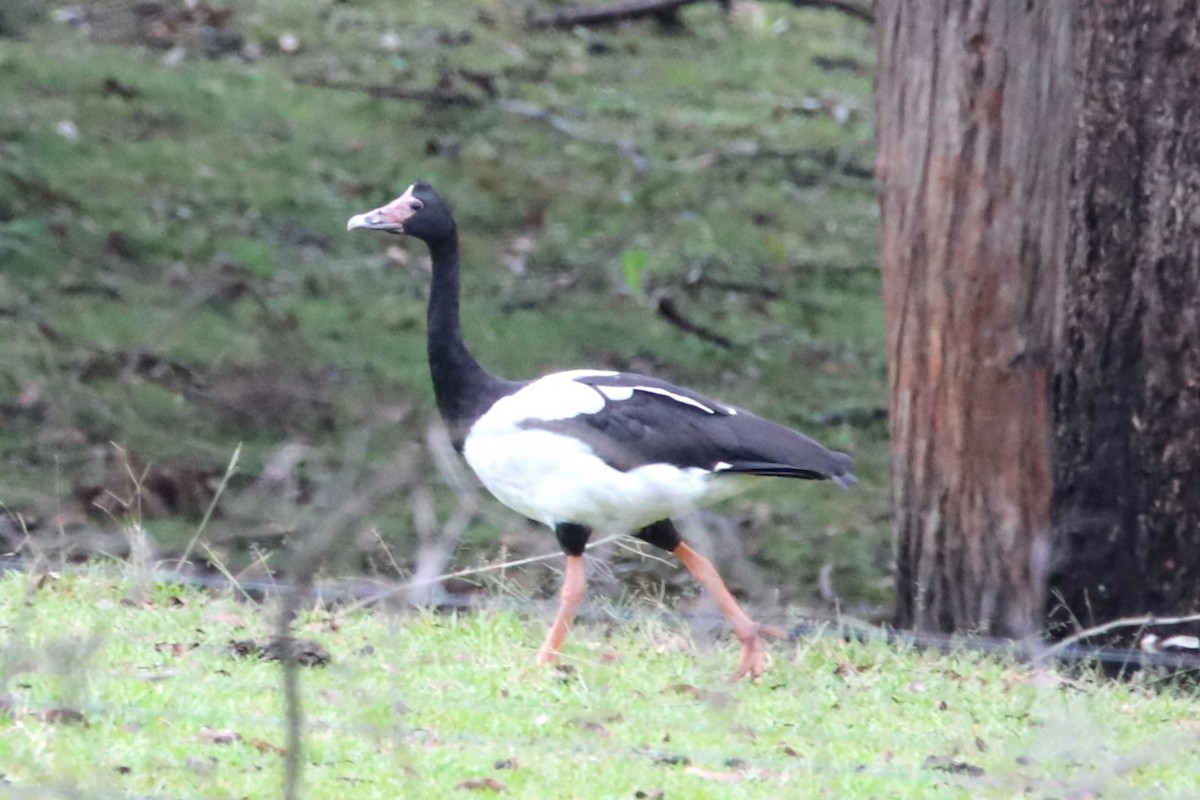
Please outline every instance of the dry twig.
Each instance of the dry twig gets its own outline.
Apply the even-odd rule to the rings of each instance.
[[[1161,617],[1149,615],[1122,618],[1079,631],[1063,639],[1039,653],[1035,660],[1039,662],[1053,659],[1082,641],[1100,636],[1113,631],[1128,628],[1145,628],[1155,626],[1177,625],[1200,622],[1200,614],[1193,614],[1170,617]]]
[[[293,583],[284,595],[277,624],[276,637],[287,656],[281,659],[283,670],[283,690],[287,731],[284,790],[284,800],[297,800],[301,796],[303,731],[304,719],[299,683],[298,663],[292,648],[292,623],[300,608],[302,600],[310,595],[315,574],[327,555],[352,532],[353,528],[384,499],[413,482],[411,463],[402,462],[380,472],[366,488],[350,497],[324,520],[323,525],[313,532],[309,538],[298,545],[292,556]]]
[[[440,476],[454,491],[456,500],[454,509],[445,523],[439,525],[428,485],[419,483],[410,496],[414,525],[418,535],[414,573],[409,585],[408,601],[416,605],[431,604],[442,585],[438,578],[444,571],[468,526],[475,517],[478,506],[478,494],[475,486],[462,470],[445,426],[438,421],[428,428],[425,438],[427,449]]]

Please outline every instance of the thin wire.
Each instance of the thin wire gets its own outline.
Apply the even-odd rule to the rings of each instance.
[[[410,581],[363,598],[346,606],[341,612],[347,614],[352,613],[376,602],[383,600],[414,588],[445,582],[449,580],[483,574],[518,567],[562,557],[563,553],[555,552],[485,566],[465,569],[418,581]],[[588,544],[585,549],[591,550],[622,538],[618,533]]]

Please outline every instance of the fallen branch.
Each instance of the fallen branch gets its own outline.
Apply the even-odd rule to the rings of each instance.
[[[531,29],[571,29],[577,26],[595,26],[606,25],[653,16],[668,24],[676,23],[679,9],[702,0],[624,0],[613,4],[581,6],[530,17],[525,24]]]
[[[537,30],[552,29],[571,29],[577,26],[601,26],[650,17],[655,17],[665,24],[677,24],[680,8],[706,0],[623,0],[609,4],[580,6],[530,17],[526,23],[528,28]],[[790,0],[791,6],[839,11],[871,24],[875,22],[871,4],[865,0]],[[716,0],[722,7],[728,9],[731,0]]]
[[[736,345],[732,340],[704,326],[687,319],[682,314],[671,297],[663,295],[658,298],[656,304],[656,310],[662,318],[684,331],[692,334],[703,340],[727,349],[733,349]]]
[[[375,98],[407,100],[439,106],[468,106],[480,104],[481,99],[465,92],[449,88],[438,87],[427,89],[409,88],[386,84],[372,84],[349,81],[334,80],[318,77],[298,76],[292,79],[296,84],[320,88],[361,92]]]
[[[1055,658],[1058,654],[1082,641],[1100,636],[1115,630],[1127,628],[1144,628],[1158,626],[1186,624],[1200,622],[1200,613],[1185,616],[1161,617],[1147,615],[1117,619],[1100,625],[1082,630],[1063,639],[1041,652],[1036,659],[1038,661]]]
[[[850,154],[833,148],[804,148],[782,149],[756,146],[750,147],[728,147],[704,154],[699,161],[706,166],[750,160],[778,160],[787,162],[802,161],[814,162],[830,172],[852,178],[871,180],[875,177],[873,166],[865,164]]]
[[[632,140],[622,137],[610,138],[593,135],[582,129],[574,122],[534,104],[521,100],[504,99],[496,101],[496,107],[502,111],[529,119],[542,121],[560,133],[595,144],[613,147],[630,162],[638,174],[644,173],[647,167],[646,157],[642,154]]]
[[[793,7],[802,7],[832,10],[848,14],[869,24],[873,24],[875,19],[871,3],[863,0],[790,0]]]

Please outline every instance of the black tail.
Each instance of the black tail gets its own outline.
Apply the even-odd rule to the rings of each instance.
[[[843,488],[849,488],[857,484],[857,478],[849,471],[850,463],[849,457],[839,453],[830,453],[834,456],[842,456],[845,460],[844,468],[839,471],[827,473],[814,470],[767,462],[741,462],[733,463],[727,468],[720,470],[724,473],[734,473],[811,480],[821,480],[828,479],[833,481]]]

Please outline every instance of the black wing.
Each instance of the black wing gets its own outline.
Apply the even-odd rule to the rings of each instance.
[[[667,463],[680,467],[697,467],[713,471],[809,479],[830,479],[847,488],[857,481],[850,471],[853,460],[846,454],[829,450],[810,438],[778,424],[659,379],[634,374],[623,373],[575,378],[578,382],[591,386],[605,397],[605,405],[600,411],[557,420],[529,419],[522,425],[566,434],[584,441],[608,464],[623,471],[654,463]]]

